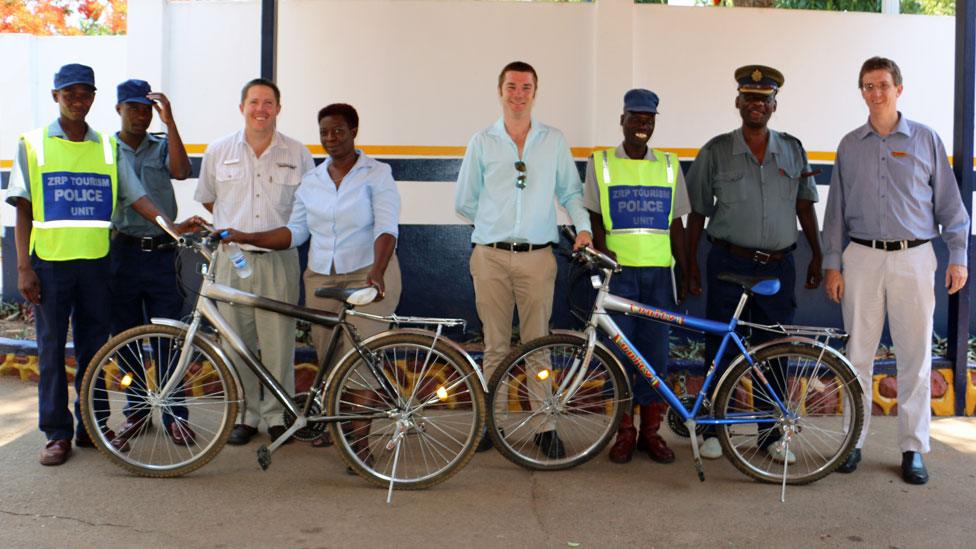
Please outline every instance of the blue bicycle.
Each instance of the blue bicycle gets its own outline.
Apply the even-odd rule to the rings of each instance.
[[[827,328],[755,324],[738,319],[751,295],[774,295],[781,285],[777,279],[760,279],[727,274],[719,277],[744,288],[737,310],[727,324],[651,307],[609,293],[609,283],[618,266],[612,258],[586,247],[574,253],[574,258],[599,273],[590,277],[597,296],[583,332],[560,332],[525,343],[511,352],[493,374],[489,382],[489,433],[499,451],[514,463],[534,470],[558,470],[582,464],[599,454],[613,438],[623,412],[632,407],[628,376],[615,354],[596,337],[601,331],[638,369],[670,405],[669,424],[686,436],[713,425],[726,457],[742,472],[759,481],[793,484],[811,483],[834,471],[853,449],[863,425],[862,391],[853,368],[843,355],[828,345],[830,339],[847,337],[843,332]],[[715,360],[710,366],[697,395],[676,394],[619,329],[607,312],[623,313],[723,337]],[[749,349],[735,329],[740,326],[777,333],[782,337]],[[717,379],[716,365],[730,348],[741,353]],[[696,436],[689,436],[699,478],[704,481],[704,472]]]

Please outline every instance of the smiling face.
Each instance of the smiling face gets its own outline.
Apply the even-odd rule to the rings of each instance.
[[[274,130],[276,122],[276,118],[282,108],[277,100],[273,89],[263,85],[253,85],[248,89],[244,99],[240,106],[240,110],[245,120],[245,127],[248,131],[263,132]]]
[[[500,101],[505,118],[522,118],[530,116],[535,97],[536,87],[535,78],[531,72],[507,71],[499,88]]]
[[[95,89],[85,84],[75,84],[62,89],[52,91],[53,100],[58,103],[60,115],[63,119],[75,122],[84,122],[95,98]]]
[[[897,101],[903,90],[903,85],[895,85],[893,76],[888,70],[880,69],[866,72],[861,79],[861,94],[872,116],[889,115],[897,113]]]
[[[656,114],[652,113],[638,112],[625,112],[621,117],[621,124],[623,132],[625,145],[630,147],[639,149],[645,147],[654,132],[656,119]]]
[[[736,97],[735,106],[739,111],[745,127],[756,129],[765,128],[772,115],[776,110],[777,104],[776,102],[775,93],[767,95],[758,93],[741,93]]]
[[[320,141],[323,147],[332,158],[344,158],[351,154],[355,155],[355,146],[354,141],[358,132],[358,128],[350,128],[345,118],[340,115],[330,115],[322,118],[319,123],[320,133]]]

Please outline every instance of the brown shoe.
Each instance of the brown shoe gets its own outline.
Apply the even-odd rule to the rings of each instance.
[[[108,437],[112,446],[117,450],[121,452],[125,452],[129,450],[129,440],[138,436],[144,432],[151,425],[149,417],[142,418],[127,418],[120,427],[120,431],[116,436]]]
[[[633,415],[624,413],[619,425],[616,441],[609,451],[609,458],[611,462],[621,464],[630,462],[633,456],[635,445],[637,438],[637,431],[633,424]]]
[[[71,439],[55,439],[47,442],[40,455],[39,464],[46,466],[59,466],[66,462],[71,451]]]
[[[176,419],[166,427],[166,429],[172,441],[179,446],[191,446],[195,441],[195,434],[188,424],[185,420]]]
[[[659,463],[671,463],[675,461],[675,454],[667,445],[662,437],[658,433],[666,407],[663,403],[654,403],[640,406],[640,416],[641,422],[636,448],[645,451],[652,460]]]

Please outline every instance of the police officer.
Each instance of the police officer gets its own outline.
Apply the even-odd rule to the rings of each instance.
[[[761,324],[792,323],[795,312],[795,267],[792,251],[796,248],[797,218],[812,251],[812,258],[807,268],[806,288],[816,288],[820,285],[822,256],[818,236],[818,225],[813,203],[819,200],[813,174],[800,141],[791,135],[769,129],[767,123],[777,108],[777,93],[784,83],[784,77],[778,70],[760,65],[746,65],[734,71],[739,93],[734,101],[743,122],[740,128],[712,139],[701,150],[686,176],[692,211],[688,218],[689,264],[689,291],[694,295],[701,295],[700,272],[697,260],[698,242],[706,217],[710,219],[707,231],[711,247],[707,259],[707,294],[706,317],[724,322],[730,319],[739,301],[741,287],[717,279],[722,272],[761,277],[777,277],[782,288],[775,296],[753,296],[742,318]],[[760,445],[779,461],[796,459],[775,443],[774,436],[761,436]],[[716,439],[707,435],[701,455],[711,458],[721,457],[721,449]],[[720,338],[706,336],[706,364],[715,357]],[[769,334],[756,331],[750,341],[755,344],[770,338]]]
[[[116,208],[113,218],[114,232],[111,243],[112,332],[116,334],[145,322],[152,317],[179,319],[184,305],[177,286],[174,243],[160,226],[143,218],[132,207]],[[177,215],[177,204],[171,179],[184,180],[190,175],[191,165],[178,131],[168,98],[163,93],[153,93],[148,81],[131,79],[118,84],[116,109],[121,119],[121,130],[117,134],[119,152],[137,173],[148,197],[172,219]],[[124,448],[128,439],[141,433],[150,426],[149,418],[138,412],[136,401],[131,401],[126,410],[126,418],[112,442],[117,448]],[[178,446],[192,443],[194,434],[185,422],[174,422],[174,416],[186,420],[186,407],[175,407],[163,417],[164,429]],[[152,121],[154,107],[167,130],[165,135],[155,135],[147,131]],[[146,387],[145,382],[132,385],[127,391],[134,392],[136,387]]]
[[[683,273],[686,267],[684,233],[681,217],[690,212],[689,199],[678,159],[674,154],[651,149],[646,145],[654,132],[659,98],[654,92],[644,89],[634,89],[626,92],[620,121],[624,138],[623,143],[614,149],[596,151],[588,160],[584,190],[584,206],[589,210],[595,246],[616,259],[623,268],[611,279],[611,290],[614,294],[659,308],[670,308],[673,304],[671,265],[675,257]],[[645,451],[652,460],[662,463],[674,462],[675,456],[658,432],[667,405],[628,359],[623,357],[622,362],[627,365],[635,395],[635,402],[640,408],[640,431],[638,435],[631,413],[623,414],[616,441],[608,454],[612,462],[625,463],[632,459],[635,447]],[[667,375],[669,327],[665,324],[639,320],[615,313],[612,317],[623,333],[662,377]],[[681,286],[678,294],[683,298],[684,290]]]
[[[48,440],[40,456],[41,465],[62,465],[70,455],[72,434],[78,446],[91,447],[92,442],[82,423],[79,402],[75,401],[75,424],[68,408],[65,349],[69,316],[73,327],[77,363],[75,386],[79,390],[86,367],[99,347],[108,339],[110,318],[109,263],[109,229],[114,209],[129,206],[149,220],[163,215],[146,195],[132,167],[118,151],[115,138],[90,128],[85,120],[95,98],[94,71],[88,66],[68,63],[55,74],[52,98],[59,106],[59,118],[49,125],[21,135],[6,197],[7,202],[16,207],[15,240],[17,254],[18,288],[25,299],[34,305],[39,363],[39,427]],[[178,225],[181,232],[199,223],[198,217]],[[114,433],[106,432],[107,439],[114,439]]]

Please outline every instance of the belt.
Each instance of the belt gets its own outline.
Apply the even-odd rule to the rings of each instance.
[[[780,250],[764,250],[745,248],[720,239],[711,239],[712,244],[720,246],[726,249],[733,255],[753,260],[755,262],[763,265],[781,261],[786,257],[796,248],[795,244]]]
[[[485,244],[483,246],[519,253],[524,252],[528,252],[541,249],[548,248],[552,246],[551,242],[540,244],[501,242]]]
[[[876,249],[887,251],[895,251],[913,248],[929,242],[929,239],[905,240],[888,241],[880,240],[867,240],[851,237],[850,240],[855,243]]]
[[[174,248],[176,244],[170,235],[165,235],[138,237],[119,232],[113,237],[113,241],[124,245],[137,247],[144,252],[149,252]]]

